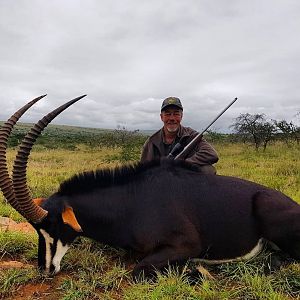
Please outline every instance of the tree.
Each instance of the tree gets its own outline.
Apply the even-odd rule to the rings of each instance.
[[[259,135],[261,139],[261,143],[263,144],[263,149],[265,152],[268,143],[273,139],[276,132],[276,128],[272,123],[268,122],[263,122],[265,123],[260,124],[258,129]]]
[[[268,143],[272,140],[274,136],[276,131],[276,127],[271,123],[266,120],[265,114],[251,114],[247,113],[245,114],[240,114],[240,116],[235,119],[235,123],[230,127],[233,127],[237,134],[241,136],[244,142],[249,141],[254,143],[256,151],[261,145],[265,151]]]
[[[139,159],[141,150],[143,145],[145,141],[145,137],[143,135],[139,134],[139,129],[131,131],[126,129],[126,127],[118,125],[116,129],[114,131],[112,137],[112,139],[115,145],[121,147],[121,151],[119,156],[118,158],[121,162],[125,162],[134,161]]]
[[[292,122],[288,123],[287,121],[283,120],[279,121],[273,120],[274,125],[282,132],[284,140],[287,142],[290,140],[295,140],[297,143],[298,145],[300,142],[300,127],[298,127]]]

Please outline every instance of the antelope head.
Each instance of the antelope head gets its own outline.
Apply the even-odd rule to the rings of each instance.
[[[10,117],[4,124],[0,130],[0,187],[8,203],[30,222],[36,230],[39,236],[38,259],[38,264],[40,269],[56,273],[60,270],[60,263],[61,259],[69,247],[70,242],[76,237],[77,233],[81,231],[81,227],[78,223],[71,207],[61,205],[64,202],[54,201],[48,201],[52,196],[48,199],[41,198],[37,199],[32,199],[26,180],[26,171],[28,159],[32,148],[37,138],[48,124],[58,115],[67,108],[87,95],[83,95],[68,102],[49,113],[33,126],[24,138],[21,143],[13,165],[12,177],[9,176],[6,157],[7,142],[13,128],[21,116],[34,104],[47,95],[43,95],[34,99],[21,108]]]

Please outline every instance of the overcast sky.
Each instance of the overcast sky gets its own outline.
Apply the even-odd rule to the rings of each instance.
[[[166,0],[122,0],[118,1],[102,0],[43,0],[0,0],[0,101],[1,105],[0,120],[5,120],[17,109],[32,98],[45,93],[49,95],[37,104],[21,119],[25,122],[33,122],[61,104],[84,93],[88,95],[59,116],[53,123],[102,128],[116,128],[119,124],[129,129],[157,129],[161,127],[159,115],[162,100],[170,95],[181,98],[184,108],[183,124],[201,130],[235,97],[240,98],[214,126],[215,130],[224,131],[240,113],[265,113],[269,118],[292,120],[299,123],[299,117],[294,116],[300,109],[300,0],[225,0]]]

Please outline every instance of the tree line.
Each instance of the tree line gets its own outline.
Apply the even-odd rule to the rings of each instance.
[[[257,151],[261,146],[265,150],[269,142],[276,140],[280,140],[289,143],[295,141],[299,146],[300,142],[300,127],[291,121],[289,122],[285,120],[274,120],[268,121],[265,114],[254,114],[247,113],[243,114],[240,114],[235,120],[231,127],[234,131],[237,139],[245,143],[248,142],[254,145]]]

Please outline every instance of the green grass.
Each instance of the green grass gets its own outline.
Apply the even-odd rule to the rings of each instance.
[[[180,272],[176,269],[170,267],[168,271],[165,275],[158,272],[157,280],[153,281],[149,281],[145,280],[139,283],[132,283],[125,291],[122,299],[131,300],[140,300],[138,299],[146,300],[150,299],[157,300],[174,300],[189,299],[194,300],[199,299],[216,300],[235,299],[238,295],[238,289],[229,289],[225,290],[222,285],[217,283],[217,281],[201,280],[195,285],[191,285],[185,272]]]
[[[237,290],[237,294],[240,299],[291,299],[291,297],[300,298],[300,264],[295,263],[280,267],[280,269],[274,270],[269,270],[270,257],[270,253],[266,251],[250,261],[232,263],[228,263],[215,267],[215,271],[221,279],[221,282],[225,282],[225,286],[229,283],[234,283]]]
[[[4,201],[2,201],[4,200],[0,201],[0,216],[4,217],[8,217],[12,219],[17,222],[21,222],[25,221],[25,218],[18,213],[17,211]]]
[[[130,280],[129,272],[125,267],[121,261],[121,259],[125,254],[124,250],[119,250],[97,243],[85,238],[81,238],[74,243],[68,252],[65,257],[62,264],[62,268],[68,271],[69,276],[62,283],[59,288],[63,292],[64,296],[61,299],[103,299],[111,293],[115,293],[121,289],[120,287],[123,281]]]
[[[6,297],[15,295],[17,290],[19,286],[26,284],[30,282],[31,283],[36,282],[40,277],[36,269],[32,268],[30,269],[7,269],[1,270],[0,268],[0,299],[6,299]]]
[[[16,255],[23,255],[26,257],[32,256],[32,252],[36,253],[37,251],[37,234],[31,234],[15,231],[0,231],[0,257],[4,255],[8,255],[8,256],[12,257]]]
[[[300,147],[296,144],[290,144],[288,148],[286,144],[278,142],[268,147],[265,152],[261,151],[257,152],[251,147],[249,145],[241,144],[219,144],[215,146],[220,155],[220,159],[216,166],[218,174],[238,177],[253,181],[278,190],[286,194],[299,203],[300,203]]]
[[[196,284],[191,285],[186,274],[172,268],[165,274],[158,274],[157,281],[143,280],[137,284],[131,278],[131,271],[135,261],[128,257],[123,250],[111,248],[94,242],[88,239],[78,239],[72,246],[62,261],[62,274],[57,276],[58,280],[49,280],[57,299],[123,299],[127,300],[144,299],[160,299],[164,300],[189,299],[209,299],[213,300],[234,299],[300,299],[300,264],[296,263],[283,267],[275,272],[269,272],[268,267],[268,253],[248,262],[225,264],[218,267],[208,267],[216,280],[200,279]],[[251,180],[282,191],[300,203],[300,146],[277,143],[268,147],[265,152],[256,152],[253,148],[243,144],[215,144],[221,158],[216,167],[219,174],[235,176]],[[84,144],[78,144],[72,149],[50,149],[40,145],[34,147],[28,165],[28,183],[34,197],[46,197],[52,194],[58,187],[61,181],[78,172],[95,169],[102,166],[112,167],[118,163],[122,149],[118,147],[98,147],[91,148]],[[0,257],[7,259],[13,258],[26,262],[37,263],[37,236],[13,232],[0,232]],[[35,271],[28,269],[15,270],[9,269],[0,271],[0,278],[1,296],[6,297],[17,291],[20,286],[25,286],[30,279],[37,283],[43,282],[44,278]],[[22,217],[0,199],[0,215],[12,217],[16,222],[25,221]],[[7,156],[9,162],[10,170],[15,153],[15,149],[9,149]]]

